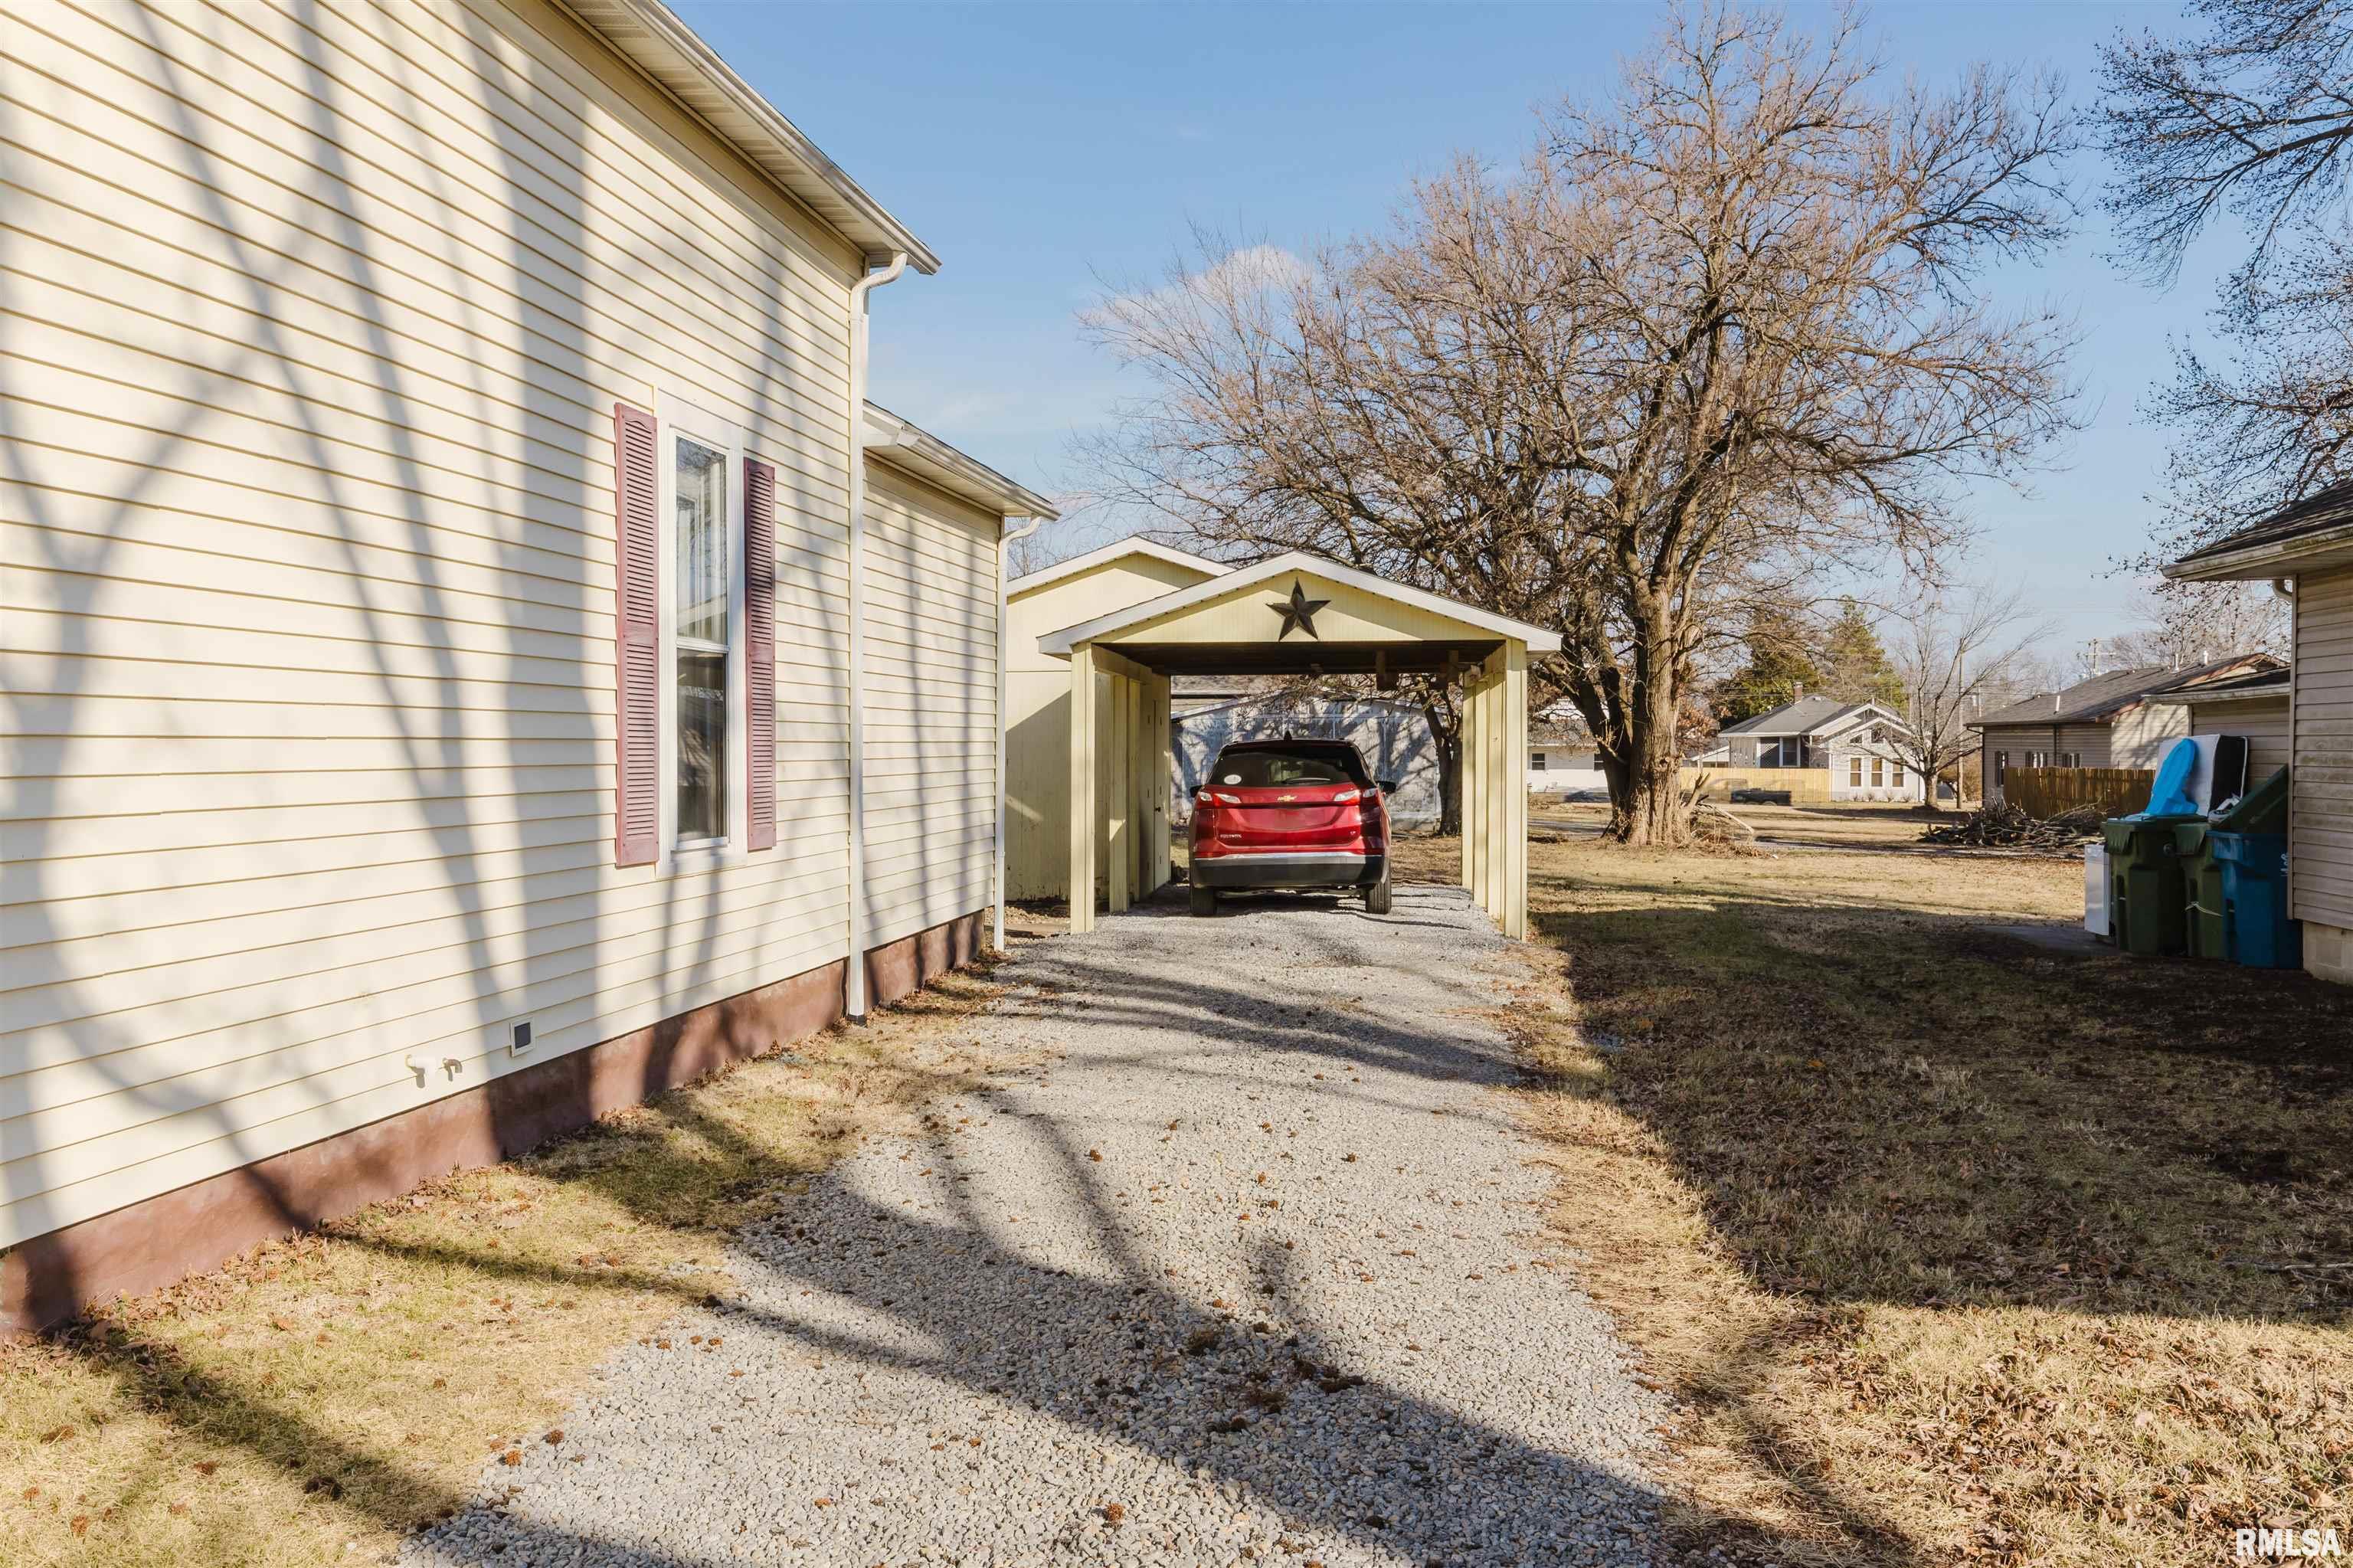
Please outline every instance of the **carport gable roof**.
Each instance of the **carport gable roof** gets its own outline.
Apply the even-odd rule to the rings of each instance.
[[[1117,540],[1094,549],[1009,579],[1007,585],[1008,597],[1018,597],[1111,562],[1139,556],[1200,572],[1206,577],[1222,577],[1233,569],[1228,565],[1139,536]]]
[[[1446,653],[1481,658],[1499,641],[1520,641],[1532,654],[1558,652],[1558,633],[1294,550],[1041,637],[1039,648],[1050,656],[1067,657],[1082,643],[1102,643],[1148,664],[1169,668],[1348,672],[1376,669],[1442,668]],[[1319,630],[1293,637],[1279,631],[1292,623],[1274,617],[1271,599],[1262,633],[1221,637],[1186,636],[1156,642],[1145,633],[1173,629],[1192,616],[1271,587],[1287,589],[1295,578],[1311,603],[1317,598],[1335,599],[1331,618],[1367,635],[1325,639]]]

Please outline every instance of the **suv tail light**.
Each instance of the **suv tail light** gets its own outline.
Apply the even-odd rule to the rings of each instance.
[[[1355,803],[1360,799],[1361,791],[1354,789],[1340,791],[1332,797],[1332,804],[1345,804]]]

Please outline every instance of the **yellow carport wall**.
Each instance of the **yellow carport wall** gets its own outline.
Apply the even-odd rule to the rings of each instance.
[[[1300,553],[1292,552],[1039,638],[1040,652],[1070,662],[1069,844],[1071,929],[1083,932],[1095,925],[1097,867],[1102,866],[1105,906],[1115,914],[1169,881],[1168,680],[1173,673],[1305,674],[1451,673],[1464,684],[1462,881],[1466,888],[1514,939],[1526,935],[1526,679],[1531,655],[1556,652],[1557,634]]]

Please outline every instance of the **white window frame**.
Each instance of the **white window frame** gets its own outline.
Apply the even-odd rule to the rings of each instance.
[[[733,422],[674,393],[657,392],[656,413],[659,428],[658,524],[660,585],[659,714],[659,754],[658,871],[663,874],[708,869],[746,860],[749,820],[744,759],[748,755],[745,592],[744,432]],[[724,772],[728,834],[723,839],[678,842],[679,764],[677,675],[678,573],[676,503],[677,444],[681,436],[725,457],[727,487],[729,649],[726,662],[727,753]]]

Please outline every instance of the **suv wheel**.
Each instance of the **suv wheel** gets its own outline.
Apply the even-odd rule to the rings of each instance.
[[[1392,908],[1392,890],[1390,879],[1385,872],[1380,881],[1366,890],[1366,906],[1368,913],[1376,915],[1388,915]]]
[[[1215,916],[1217,906],[1217,894],[1213,888],[1196,885],[1189,888],[1189,902],[1190,913],[1197,916]]]

